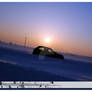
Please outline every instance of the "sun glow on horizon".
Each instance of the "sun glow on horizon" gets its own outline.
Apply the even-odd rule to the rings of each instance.
[[[45,42],[48,43],[52,42],[51,41],[51,39],[49,38],[45,38]]]

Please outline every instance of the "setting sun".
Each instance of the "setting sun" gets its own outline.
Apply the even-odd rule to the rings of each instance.
[[[51,41],[51,39],[49,38],[45,38],[45,42],[48,43],[52,42]]]

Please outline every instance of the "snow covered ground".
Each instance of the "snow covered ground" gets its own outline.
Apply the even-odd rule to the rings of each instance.
[[[64,60],[50,58],[46,58],[41,56],[32,55],[31,53],[33,49],[32,48],[20,46],[7,44],[7,42],[5,46],[5,43],[0,43],[0,80],[20,80],[41,81],[41,80],[44,81],[92,81],[92,58],[90,57],[81,56],[69,54],[63,54],[65,58]]]

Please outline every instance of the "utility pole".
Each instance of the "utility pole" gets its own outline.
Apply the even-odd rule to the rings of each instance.
[[[28,46],[27,45],[27,37],[25,35],[24,43],[24,47]]]

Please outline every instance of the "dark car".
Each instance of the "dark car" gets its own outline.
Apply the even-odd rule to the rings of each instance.
[[[60,54],[57,53],[50,48],[43,46],[39,46],[34,49],[32,54],[39,55],[46,56],[54,58],[64,59],[64,56]]]

